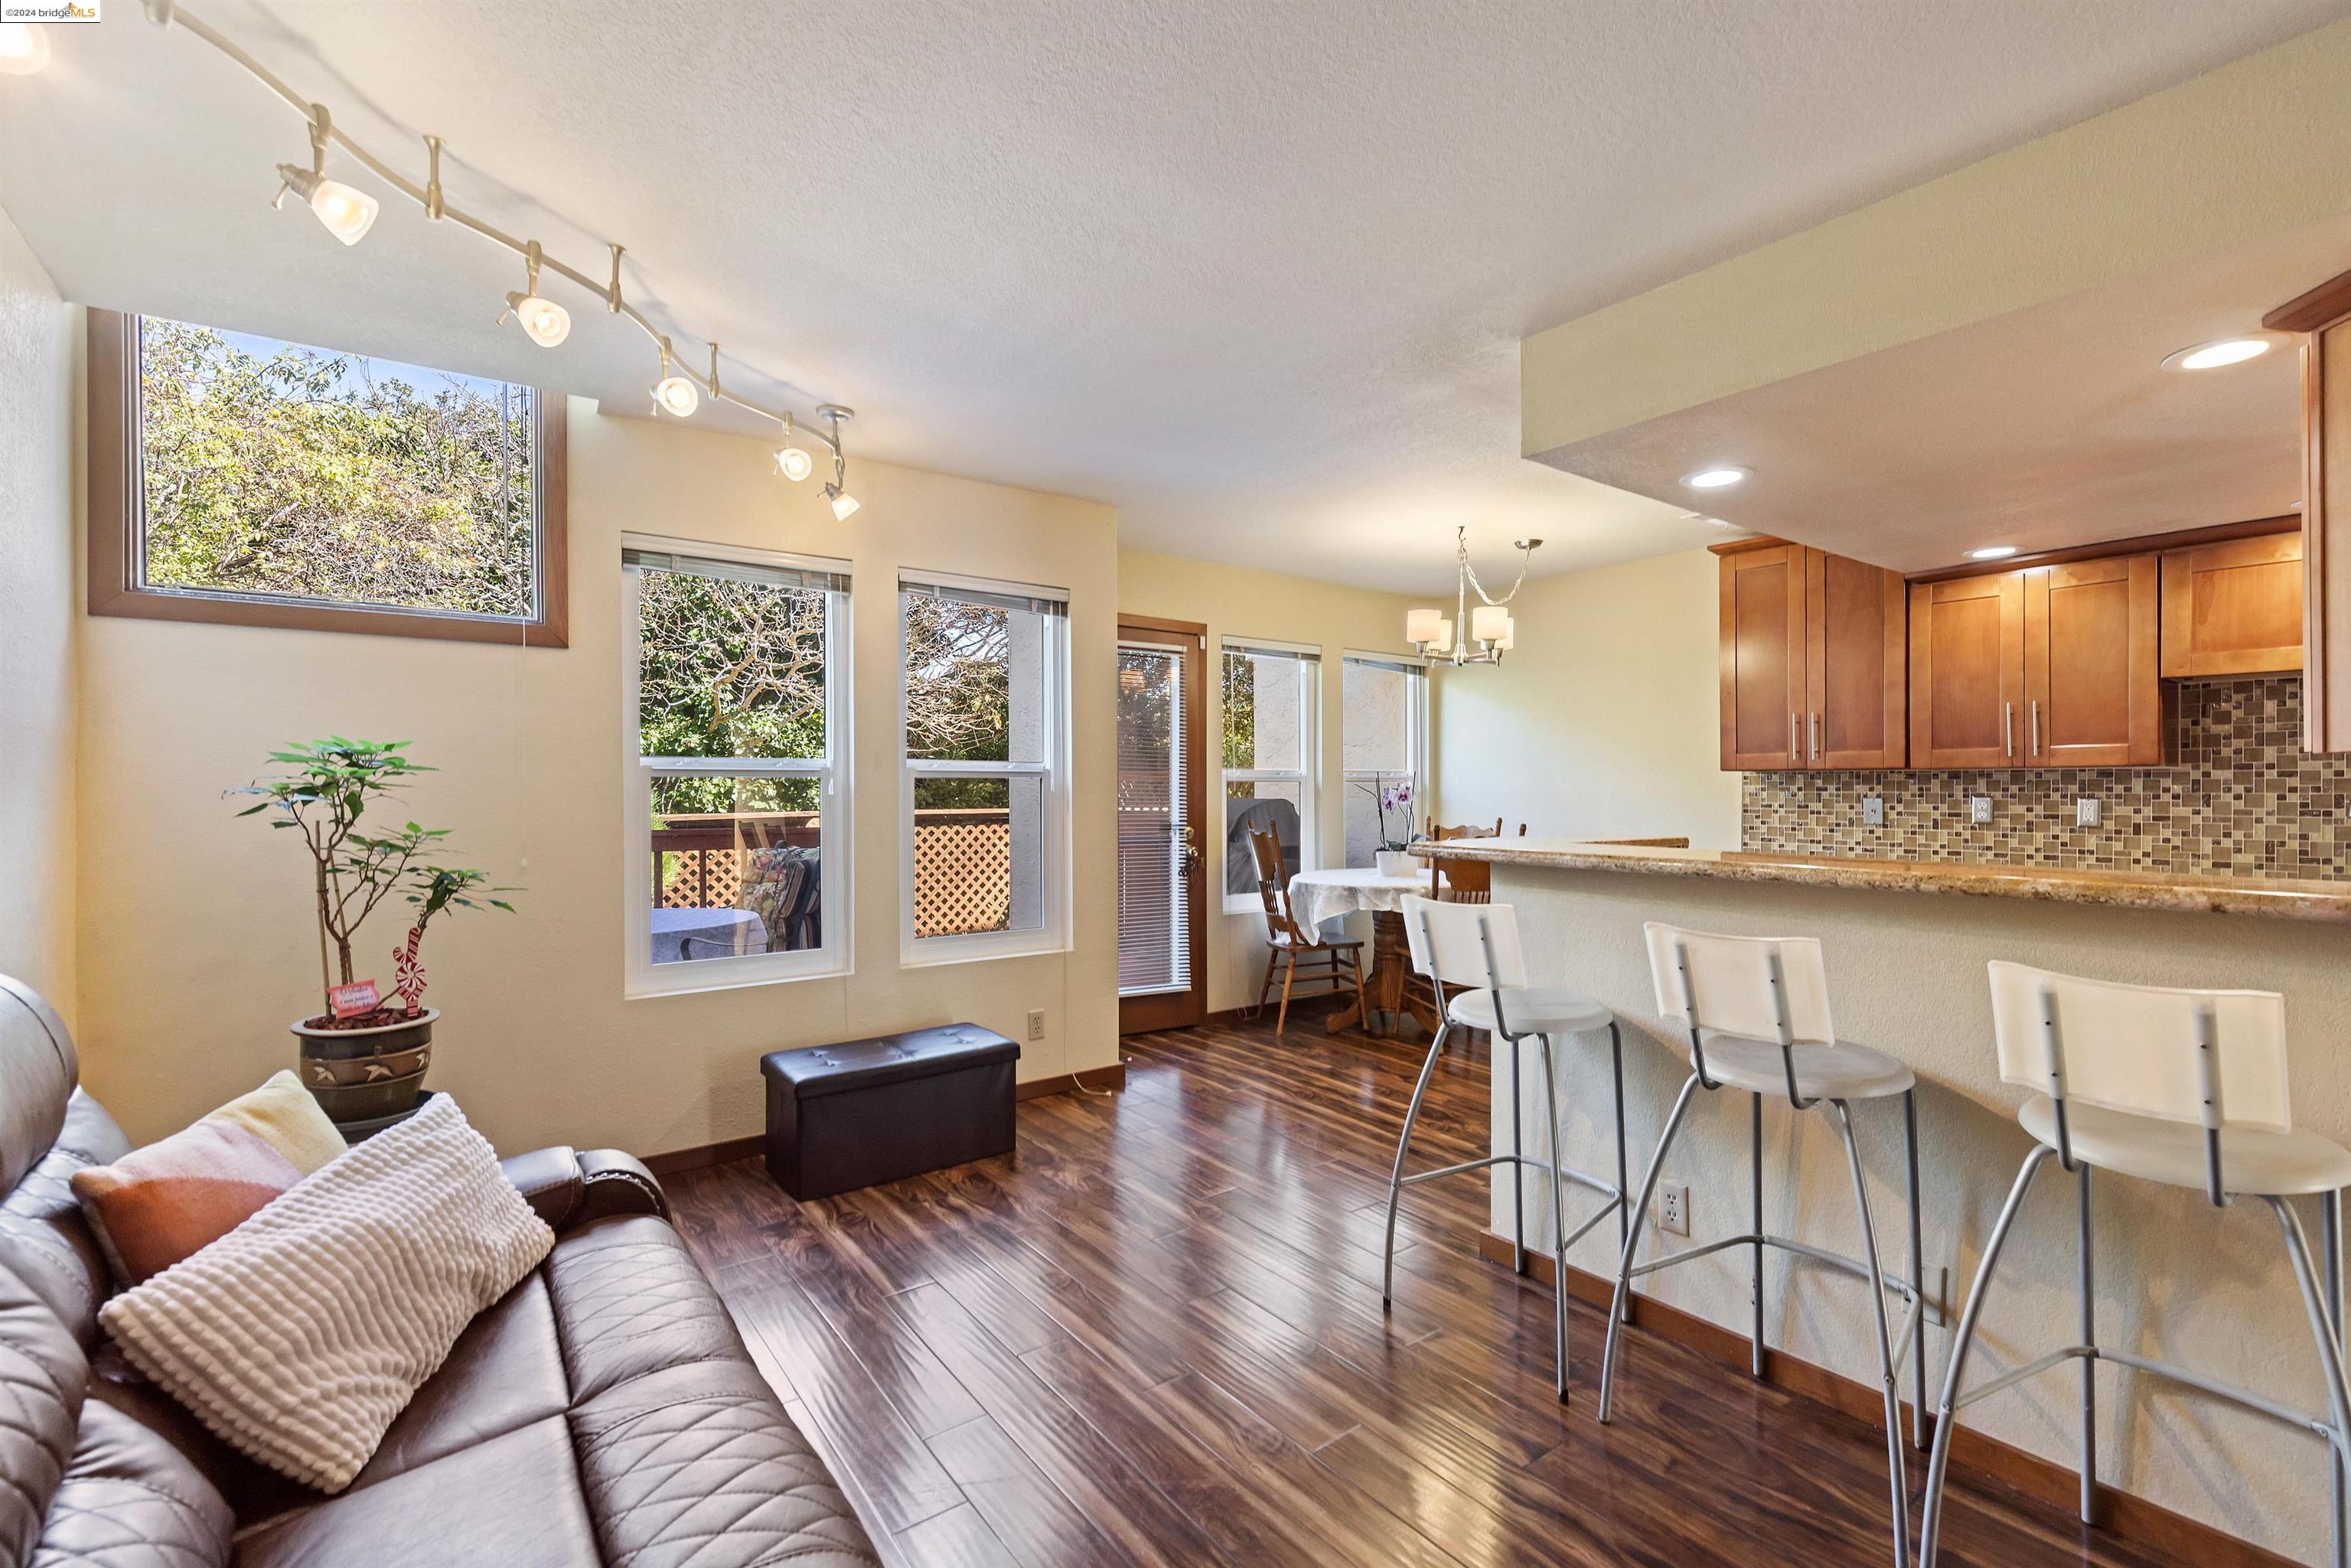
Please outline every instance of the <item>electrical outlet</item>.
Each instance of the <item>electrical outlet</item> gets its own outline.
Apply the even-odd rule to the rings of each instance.
[[[1884,825],[1885,813],[1883,798],[1875,795],[1865,798],[1863,804],[1863,821],[1865,826],[1879,827]]]
[[[2078,798],[2076,803],[2076,825],[2082,827],[2097,827],[2101,821],[2101,802],[2095,798]]]
[[[1970,800],[1970,821],[1971,825],[1986,825],[1992,821],[1992,802],[1990,797],[1972,797]]]
[[[1685,1237],[1690,1235],[1688,1212],[1689,1190],[1686,1184],[1662,1184],[1656,1188],[1656,1226],[1662,1231]]]
[[[1031,1041],[1042,1040],[1045,1037],[1046,1026],[1044,1009],[1039,1009],[1028,1011],[1027,1039]]]

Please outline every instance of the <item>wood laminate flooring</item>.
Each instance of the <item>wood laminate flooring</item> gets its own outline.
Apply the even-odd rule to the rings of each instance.
[[[1285,1564],[1868,1565],[1891,1563],[1882,1439],[1873,1427],[1635,1328],[1612,1426],[1593,1420],[1604,1316],[1578,1302],[1571,1321],[1573,1404],[1555,1402],[1549,1291],[1479,1260],[1486,1182],[1471,1176],[1409,1191],[1400,1224],[1396,1311],[1383,1316],[1378,1281],[1386,1173],[1422,1046],[1323,1031],[1312,1018],[1277,1042],[1270,1027],[1207,1028],[1128,1038],[1129,1084],[1117,1095],[1057,1094],[1020,1105],[1019,1154],[814,1203],[794,1203],[750,1160],[669,1177],[680,1227],[730,1306],[764,1372],[838,1474],[886,1556],[902,1565]],[[2144,1568],[2162,1561],[2030,1500],[1954,1486],[1943,1563],[2012,1568],[2060,1563]],[[1416,1166],[1485,1154],[1489,1077],[1482,1048],[1441,1061],[1415,1139]]]

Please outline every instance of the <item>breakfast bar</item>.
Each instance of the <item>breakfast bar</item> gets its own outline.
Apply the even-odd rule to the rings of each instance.
[[[1491,862],[1493,904],[1512,906],[1532,985],[1568,988],[1602,1001],[1623,1024],[1625,1103],[1636,1176],[1689,1070],[1687,1040],[1665,1015],[1643,934],[1648,921],[1729,935],[1819,937],[1837,1040],[1885,1051],[1917,1073],[1928,1389],[1938,1390],[1956,1313],[2029,1140],[2013,1116],[2025,1093],[1999,1080],[1986,966],[1996,959],[2128,983],[2273,990],[2285,997],[2293,1123],[2337,1142],[2351,1136],[2351,883],[1597,845],[1563,840],[1447,841],[1443,853]],[[2216,1211],[2198,1191],[2117,1180],[2098,1186],[2095,1285],[2101,1343],[2191,1364],[2299,1410],[2324,1410],[2308,1330],[2275,1224],[2259,1203]],[[2325,1540],[2330,1507],[2325,1458],[2307,1435],[2106,1364],[2098,1367],[2101,1476],[2129,1475],[2138,1498],[2273,1537],[2282,1514],[2307,1539]],[[1976,1382],[2078,1339],[2073,1178],[2044,1178],[2022,1204],[1970,1364]],[[1836,1386],[1792,1361],[1850,1380],[1849,1408],[1874,1409],[1878,1379],[1865,1291],[1800,1258],[1772,1254],[1765,1269],[1765,1333],[1776,1377],[1814,1389]],[[1763,1228],[1853,1254],[1862,1246],[1843,1149],[1825,1127],[1763,1097]],[[1700,1095],[1659,1174],[1667,1186],[1686,1186],[1687,1246],[1750,1229],[1749,1095]],[[2020,1383],[1965,1409],[1963,1426],[2071,1470],[2078,1380],[2069,1372]],[[1748,1249],[1740,1247],[1637,1281],[1638,1293],[1703,1321],[1683,1338],[1747,1341],[1753,1319]],[[1615,1157],[1608,1044],[1605,1033],[1558,1043],[1562,1160],[1600,1169]],[[1907,1271],[1903,1126],[1899,1110],[1857,1103],[1855,1110],[1879,1244],[1890,1273]],[[1612,1225],[1570,1248],[1571,1289],[1592,1297],[1614,1282],[1618,1256]],[[1510,1166],[1497,1166],[1489,1240],[1511,1230]],[[1546,1184],[1527,1180],[1531,1253],[1546,1248]],[[1572,1349],[1580,1375],[1597,1375],[1599,1333],[1587,1332]],[[1497,1089],[1494,1152],[1505,1151],[1511,1097]],[[1659,1242],[1654,1214],[1643,1217],[1645,1257]],[[1533,1051],[1520,1094],[1541,1092]]]

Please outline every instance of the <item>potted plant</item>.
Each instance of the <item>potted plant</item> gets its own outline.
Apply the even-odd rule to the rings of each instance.
[[[432,1031],[438,1011],[421,1005],[425,981],[418,952],[428,922],[448,909],[488,906],[512,911],[506,900],[479,895],[509,890],[488,887],[482,871],[420,863],[419,858],[448,834],[411,821],[380,832],[362,831],[369,811],[425,768],[406,758],[406,741],[381,743],[335,737],[271,753],[270,758],[288,770],[229,792],[263,798],[239,815],[269,814],[272,828],[296,830],[312,858],[324,1010],[290,1026],[300,1042],[299,1076],[330,1117],[344,1124],[399,1116],[413,1107],[429,1068]],[[396,1001],[386,1004],[373,981],[355,978],[352,942],[374,908],[397,891],[417,912],[405,944],[393,951]]]
[[[1415,858],[1404,852],[1410,840],[1414,788],[1409,774],[1392,779],[1387,774],[1374,773],[1370,780],[1357,780],[1356,788],[1367,789],[1374,796],[1378,814],[1379,846],[1375,855],[1375,866],[1384,875],[1409,875],[1415,872]],[[1400,834],[1390,831],[1390,812],[1396,813]]]

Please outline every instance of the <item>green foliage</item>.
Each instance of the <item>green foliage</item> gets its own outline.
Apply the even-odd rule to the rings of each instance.
[[[640,575],[640,754],[655,757],[818,758],[825,755],[824,705],[826,642],[825,595],[821,592],[654,569]],[[656,780],[653,808],[657,814],[816,810],[814,780],[679,778]]]
[[[354,980],[351,948],[354,933],[382,899],[408,881],[410,902],[421,905],[420,925],[445,907],[512,906],[500,900],[475,901],[471,894],[487,881],[481,872],[418,863],[418,857],[447,836],[447,831],[424,828],[412,821],[381,833],[361,831],[370,807],[382,805],[418,773],[433,771],[404,756],[409,741],[377,742],[333,737],[269,753],[269,759],[288,770],[226,792],[261,798],[239,816],[269,815],[271,828],[298,831],[313,860],[315,905],[323,944],[336,947],[341,984]]]
[[[145,581],[154,586],[281,595],[512,616],[533,611],[534,510],[528,398],[501,400],[454,381],[429,397],[396,376],[379,380],[366,359],[287,344],[266,361],[242,350],[212,329],[148,318],[141,328],[141,398]]]
[[[1256,696],[1257,662],[1245,654],[1227,653],[1222,661],[1222,737],[1223,767],[1229,768],[1248,768],[1255,766]],[[1228,783],[1228,794],[1234,798],[1253,798],[1257,790],[1253,780]]]

